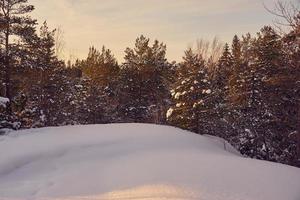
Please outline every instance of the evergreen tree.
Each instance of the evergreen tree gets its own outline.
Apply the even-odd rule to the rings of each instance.
[[[212,92],[211,86],[208,75],[207,70],[205,67],[205,61],[202,59],[190,49],[185,52],[185,56],[183,57],[183,61],[178,68],[177,73],[178,80],[174,86],[174,89],[172,90],[173,106],[169,110],[167,114],[169,123],[178,126],[182,128],[191,130],[195,132],[203,134],[207,133],[207,126],[209,126],[209,102],[208,100],[209,96]]]
[[[101,52],[100,52],[96,49],[93,47],[90,48],[89,53],[87,59],[82,61],[80,65],[84,75],[90,77],[93,82],[100,85],[104,88],[108,86],[110,81],[115,78],[119,71],[119,67],[117,62],[115,58],[109,49],[106,49],[103,45]]]
[[[18,62],[18,56],[24,56],[25,52],[22,51],[25,46],[26,41],[34,34],[35,30],[36,21],[32,19],[28,16],[26,14],[30,13],[35,8],[31,5],[29,5],[27,0],[2,0],[0,3],[0,20],[1,24],[0,29],[0,44],[4,52],[4,61],[5,77],[4,81],[5,85],[5,96],[11,100],[12,100],[13,96],[12,89],[12,73],[17,66]],[[14,37],[14,40],[10,39]]]
[[[158,123],[165,121],[165,115],[167,107],[167,101],[170,95],[168,84],[170,68],[170,64],[167,62],[166,55],[166,46],[156,40],[152,46],[149,45],[149,39],[141,35],[136,41],[134,49],[126,48],[125,63],[123,64],[119,79],[118,93],[120,106],[119,106],[121,118],[135,122],[152,122],[156,121]]]
[[[214,83],[215,87],[219,89],[224,91],[225,94],[228,90],[228,84],[230,76],[232,72],[233,66],[233,60],[232,55],[230,51],[229,45],[226,43],[224,47],[223,53],[218,62],[217,70],[216,71],[214,77]]]
[[[229,79],[229,86],[228,84],[229,90],[228,98],[229,102],[227,103],[236,105],[237,104],[242,103],[243,99],[241,97],[243,96],[239,94],[243,94],[244,86],[243,82],[245,81],[244,78],[244,73],[246,69],[246,64],[244,60],[243,62],[242,48],[242,44],[240,40],[236,34],[233,39],[232,46],[232,70]]]
[[[280,73],[282,65],[281,46],[280,38],[271,27],[264,27],[258,35],[257,39],[253,43],[253,61],[249,63],[249,70],[246,71],[244,77],[245,80],[244,85],[244,92],[242,93],[247,101],[246,105],[242,108],[240,117],[242,118],[240,126],[243,133],[240,133],[242,140],[246,142],[241,147],[242,152],[261,159],[275,160],[280,155],[276,155],[276,149],[281,148],[280,144],[286,143],[287,138],[283,135],[279,133],[277,118],[274,112],[274,106],[279,102],[276,102],[278,98],[282,98],[278,94],[278,87],[274,86],[272,83]],[[284,151],[280,150],[278,154],[282,153]],[[284,139],[285,142],[281,143]]]
[[[231,52],[228,44],[226,43],[224,47],[223,53],[218,62],[217,69],[213,77],[212,82],[213,91],[212,96],[210,100],[214,106],[211,112],[215,116],[212,118],[215,122],[214,129],[214,134],[229,140],[229,137],[232,133],[232,128],[230,124],[230,120],[232,112],[228,104],[229,99],[230,95],[230,81],[232,76],[234,72],[234,63],[233,56]]]
[[[4,62],[5,58],[4,57],[4,52],[0,44],[0,96],[4,96],[5,94],[5,75],[4,71],[5,73]]]
[[[294,141],[294,145],[290,145],[289,157],[295,156],[290,164],[294,164],[300,166],[300,67],[300,45],[299,41],[300,33],[300,13],[294,18],[299,20],[295,22],[295,27],[290,32],[283,36],[282,40],[283,50],[283,57],[284,61],[283,68],[280,73],[277,77],[276,81],[272,81],[277,84],[278,89],[278,93],[281,97],[280,102],[276,104],[275,109],[276,114],[280,119],[285,128],[284,133],[288,135],[290,140]],[[287,161],[287,156],[281,159]],[[297,153],[293,152],[297,151]]]
[[[117,81],[119,74],[120,69],[118,64],[116,60],[111,51],[103,46],[101,52],[91,46],[87,59],[77,63],[77,67],[82,70],[85,81],[83,87],[86,88],[87,95],[86,95],[84,104],[86,105],[86,116],[89,116],[85,119],[85,123],[105,123],[117,121],[116,116],[117,98],[116,93]]]
[[[34,37],[34,40],[29,41],[30,46],[29,50],[31,55],[30,58],[30,68],[24,72],[25,78],[23,81],[22,93],[16,97],[15,106],[19,108],[14,112],[20,112],[23,122],[23,126],[35,127],[46,126],[54,126],[55,124],[53,120],[60,106],[58,97],[62,89],[61,86],[61,73],[63,64],[57,60],[54,51],[54,38],[55,30],[51,31],[49,29],[46,22],[44,22],[40,29],[40,35]]]

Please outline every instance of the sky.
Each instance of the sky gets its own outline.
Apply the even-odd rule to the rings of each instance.
[[[272,25],[274,17],[264,9],[264,4],[272,8],[276,0],[41,0],[28,0],[31,4],[35,5],[35,10],[32,15],[41,23],[46,20],[51,28],[61,27],[64,33],[65,45],[63,58],[67,59],[82,58],[86,57],[90,46],[94,46],[100,49],[104,45],[112,51],[119,61],[123,61],[125,47],[133,47],[135,39],[142,34],[148,37],[152,40],[156,39],[167,44],[167,56],[170,61],[174,60],[178,61],[182,58],[184,50],[189,46],[193,45],[197,39],[205,39],[210,40],[216,36],[224,42],[230,42],[235,34],[240,36],[248,32],[254,33],[258,32],[263,25]]]

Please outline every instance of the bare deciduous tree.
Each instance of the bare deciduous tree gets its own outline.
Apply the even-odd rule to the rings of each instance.
[[[205,40],[206,39],[201,39],[197,40],[196,45],[196,49],[194,50],[197,55],[205,60],[208,64],[209,70],[213,71],[215,66],[223,52],[224,43],[217,37],[213,37],[215,38],[211,41]]]
[[[203,59],[208,60],[209,56],[210,52],[209,54],[210,42],[208,40],[200,39],[198,39],[196,43],[197,47],[196,45],[196,52],[197,54],[202,56]]]
[[[223,52],[224,43],[220,41],[216,36],[213,40],[212,44],[211,45],[211,56],[210,58],[213,63],[219,62],[218,61],[221,56]]]
[[[298,28],[300,24],[300,0],[297,0],[292,2],[288,2],[280,0],[278,0],[275,4],[274,8],[270,8],[264,4],[265,9],[270,13],[275,16],[278,18],[273,22],[280,33],[285,33],[285,29],[290,29],[294,30]]]
[[[64,36],[64,32],[61,26],[59,26],[56,28],[55,37],[55,53],[57,57],[62,59],[64,56],[65,43]]]

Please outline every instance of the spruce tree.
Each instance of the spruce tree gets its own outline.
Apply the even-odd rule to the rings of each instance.
[[[61,74],[63,63],[58,61],[54,52],[54,38],[55,30],[50,31],[47,24],[45,21],[40,29],[39,35],[35,35],[32,40],[28,41],[30,56],[27,60],[30,62],[30,68],[24,71],[23,73],[25,77],[23,83],[22,92],[19,96],[19,101],[15,101],[15,105],[19,105],[19,109],[14,111],[21,114],[24,128],[25,127],[55,126],[53,119],[57,113],[56,110],[60,108],[58,96],[63,88],[61,84]],[[24,98],[27,100],[24,102],[20,101]]]
[[[229,86],[228,84],[229,90],[228,99],[230,104],[235,105],[243,102],[243,95],[241,95],[243,92],[244,73],[246,69],[246,65],[244,61],[243,62],[242,48],[242,44],[240,40],[236,34],[233,39],[231,51],[232,51],[232,70],[230,74],[229,81]]]
[[[284,136],[279,134],[277,130],[279,127],[275,128],[277,123],[274,111],[274,107],[277,103],[276,102],[279,97],[277,96],[278,88],[274,86],[272,82],[281,70],[281,59],[282,61],[281,53],[280,38],[271,27],[264,27],[258,35],[256,40],[252,41],[252,56],[250,60],[248,70],[245,71],[244,76],[244,87],[243,85],[244,92],[240,94],[245,96],[246,102],[241,109],[240,123],[242,141],[245,141],[241,148],[242,152],[261,159],[269,159],[267,160],[275,159],[276,155],[274,153],[276,148],[279,148],[280,140],[285,140]]]
[[[215,87],[219,88],[220,90],[224,90],[226,93],[228,90],[228,83],[230,76],[232,72],[233,66],[233,60],[232,55],[230,51],[229,45],[226,43],[224,47],[223,53],[218,62],[217,70],[215,75],[214,80]]]
[[[5,94],[4,95],[5,91],[5,75],[4,71],[5,73],[4,62],[5,58],[3,49],[0,44],[0,96],[4,96]]]
[[[172,94],[173,106],[169,110],[167,114],[169,123],[180,127],[186,129],[202,134],[208,133],[209,120],[210,105],[209,98],[212,92],[212,90],[207,71],[205,67],[205,61],[190,49],[185,52],[184,61],[180,65],[177,70],[177,74],[178,80],[173,87]]]

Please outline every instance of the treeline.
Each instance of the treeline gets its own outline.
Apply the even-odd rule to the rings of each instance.
[[[103,47],[100,51],[92,46],[86,59],[78,60],[73,64],[59,60],[55,54],[55,30],[49,30],[46,21],[37,32],[37,22],[27,15],[35,8],[27,4],[27,0],[5,0],[0,2],[0,129],[3,133],[9,129],[15,129],[82,124],[115,123],[151,123],[172,125],[201,134],[215,135],[226,139],[246,156],[300,166],[300,16],[299,12],[293,16],[288,33],[280,34],[268,25],[255,35],[234,36],[232,45],[226,44],[220,56],[213,55],[207,56],[207,45],[202,45],[203,49],[197,50],[187,49],[181,63],[169,62],[166,58],[166,45],[156,40],[152,43],[144,36],[138,37],[134,47],[126,49],[123,63],[119,64],[110,50]]]

